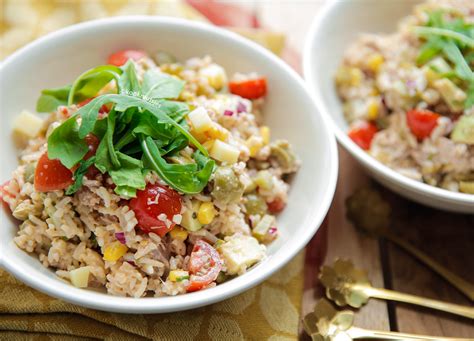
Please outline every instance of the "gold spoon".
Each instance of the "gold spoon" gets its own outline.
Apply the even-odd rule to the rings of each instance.
[[[403,333],[384,331],[367,330],[353,326],[354,318],[354,312],[347,310],[339,311],[335,309],[331,303],[325,299],[320,299],[315,307],[314,311],[305,316],[303,323],[305,331],[311,336],[313,341],[348,341],[356,339],[402,340],[426,340],[449,341],[474,340],[472,339],[437,337]]]
[[[474,319],[474,308],[421,297],[398,292],[381,288],[374,288],[369,281],[366,272],[360,269],[355,268],[351,261],[337,259],[332,266],[322,266],[319,277],[326,290],[326,296],[335,302],[339,306],[349,305],[353,307],[358,308],[365,304],[370,297],[408,303],[447,312],[469,318]]]
[[[347,215],[357,228],[374,237],[382,237],[387,239],[394,243],[415,257],[445,279],[472,301],[474,301],[474,285],[465,280],[434,260],[429,256],[408,242],[389,231],[387,227],[390,225],[390,206],[385,202],[377,191],[369,188],[363,188],[358,190],[350,197],[346,200]]]

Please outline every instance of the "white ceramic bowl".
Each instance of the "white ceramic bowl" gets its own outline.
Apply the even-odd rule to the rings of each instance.
[[[378,33],[390,33],[396,30],[398,21],[403,17],[410,14],[417,1],[388,0],[384,1],[364,0],[346,0],[344,1],[329,1],[315,19],[307,37],[304,54],[304,76],[310,90],[315,97],[320,111],[331,120],[333,129],[339,142],[374,178],[387,187],[405,197],[430,206],[451,211],[470,213],[474,213],[474,195],[452,192],[438,188],[413,180],[398,173],[374,159],[355,144],[347,135],[348,126],[344,119],[341,103],[337,95],[333,81],[336,70],[341,61],[345,49],[363,32]]]
[[[17,164],[16,151],[11,140],[12,121],[24,108],[34,110],[36,100],[42,89],[59,86],[69,83],[85,70],[104,63],[111,52],[126,48],[141,48],[148,51],[168,51],[181,59],[209,54],[231,74],[237,71],[246,72],[256,71],[268,78],[269,92],[264,110],[266,123],[272,128],[272,138],[287,138],[294,146],[302,161],[302,168],[293,179],[287,209],[277,218],[282,235],[268,247],[268,258],[243,275],[214,288],[181,296],[139,299],[116,297],[104,293],[78,289],[58,279],[53,272],[43,267],[37,259],[16,247],[12,240],[17,230],[16,222],[11,219],[9,212],[1,210],[0,249],[0,265],[23,282],[50,295],[87,307],[115,312],[138,313],[154,313],[175,311],[194,308],[219,301],[237,294],[258,284],[283,266],[302,249],[318,229],[329,208],[334,193],[338,169],[336,143],[328,122],[319,113],[301,78],[282,60],[258,45],[235,34],[210,25],[169,18],[145,17],[123,17],[83,23],[58,31],[36,41],[6,59],[0,67],[0,100],[1,122],[0,126],[2,163],[0,181],[6,181]]]

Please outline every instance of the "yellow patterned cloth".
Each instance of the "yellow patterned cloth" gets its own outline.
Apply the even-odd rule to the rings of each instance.
[[[206,307],[177,313],[146,315],[133,315],[109,313],[83,308],[48,296],[32,289],[21,283],[5,272],[0,270],[0,340],[66,340],[73,336],[78,340],[93,338],[108,340],[214,340],[218,341],[245,340],[289,341],[297,338],[303,288],[303,265],[304,253],[301,253],[286,266],[262,284],[228,300]]]
[[[101,339],[118,341],[123,340],[243,340],[289,341],[297,338],[303,288],[303,268],[304,256],[302,252],[284,268],[262,284],[238,296],[207,307],[178,313],[147,315],[131,315],[107,313],[84,308],[55,299],[34,290],[21,283],[0,269],[0,340],[70,340]],[[86,0],[82,1],[68,0],[0,0],[0,59],[39,36],[77,22],[115,15],[134,14],[169,15],[204,21],[207,20],[192,8],[178,1],[168,0]],[[262,31],[251,31],[239,29],[238,31],[276,52],[282,51],[283,36]]]

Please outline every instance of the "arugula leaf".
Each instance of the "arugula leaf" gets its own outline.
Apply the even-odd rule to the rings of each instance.
[[[80,101],[94,97],[101,89],[113,79],[115,79],[117,83],[117,87],[119,87],[119,80],[122,70],[118,67],[111,65],[102,65],[89,70],[80,75],[74,82],[68,95],[68,105],[72,105],[76,101]]]
[[[421,36],[427,36],[434,35],[442,37],[449,38],[453,39],[471,48],[474,48],[474,39],[464,34],[457,32],[453,30],[436,27],[426,27],[418,26],[414,28],[415,33]]]
[[[451,41],[447,41],[442,49],[448,58],[455,66],[456,72],[460,78],[469,81],[473,78],[472,72],[469,66],[465,60],[459,48],[455,43]]]
[[[420,52],[418,56],[416,61],[418,65],[422,65],[426,63],[432,59],[439,54],[442,50],[444,46],[444,42],[442,38],[440,37],[429,37],[429,38],[425,44],[421,47]]]
[[[64,166],[70,169],[80,161],[84,157],[88,150],[88,147],[84,139],[79,136],[78,131],[78,125],[76,117],[72,116],[55,129],[54,129],[48,139],[48,157],[51,159],[59,159]]]
[[[104,173],[111,169],[115,169],[120,167],[121,165],[114,147],[113,140],[115,124],[115,120],[116,114],[114,110],[112,110],[107,117],[107,128],[106,132],[101,141],[97,149],[96,154],[96,159],[95,166],[103,173]]]
[[[143,151],[143,156],[147,167],[157,172],[157,174],[173,188],[178,191],[185,193],[192,194],[200,193],[207,184],[214,169],[215,163],[212,159],[205,157],[199,152],[195,152],[194,157],[197,163],[193,164],[168,164],[165,159],[161,156],[159,150],[151,137],[146,137],[140,136],[140,139]]]
[[[37,101],[36,108],[36,112],[52,112],[56,111],[59,106],[66,106],[69,92],[72,86],[68,85],[60,88],[46,89],[41,92],[41,95]]]
[[[74,176],[75,182],[67,188],[66,193],[66,195],[71,195],[78,191],[81,187],[83,183],[83,178],[87,172],[89,168],[89,167],[93,165],[95,161],[95,156],[92,157],[86,160],[82,160],[79,165],[79,166],[74,173]]]
[[[137,97],[121,94],[106,94],[96,98],[78,110],[75,114],[82,117],[82,123],[79,130],[79,136],[83,138],[92,131],[98,116],[98,111],[103,104],[111,103],[115,103],[115,110],[120,111],[124,111],[129,108],[136,107],[147,110],[157,117],[159,121],[170,124],[176,128],[179,132],[187,137],[189,141],[205,155],[208,156],[207,150],[184,128],[177,122],[168,115],[166,114],[167,106],[162,105],[162,100],[156,104]]]
[[[122,197],[126,199],[130,199],[131,198],[136,197],[136,193],[137,189],[135,188],[124,185],[125,186],[118,186],[114,189],[115,193]]]
[[[146,185],[142,171],[143,166],[142,161],[138,160],[120,152],[117,152],[117,156],[121,166],[117,169],[109,170],[109,174],[117,187],[115,188],[115,192],[120,195],[128,198],[136,196],[136,190],[138,189],[143,190]]]
[[[159,99],[170,98],[178,98],[180,94],[183,89],[185,82],[181,80],[164,73],[160,73],[150,70],[145,73],[142,86],[142,90],[145,98]]]
[[[120,93],[136,96],[141,95],[141,90],[139,82],[137,76],[134,62],[130,59],[122,68],[123,72],[119,79],[119,83]]]

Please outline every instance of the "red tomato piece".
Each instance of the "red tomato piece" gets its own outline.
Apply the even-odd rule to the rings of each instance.
[[[286,203],[280,198],[277,198],[272,201],[267,203],[267,205],[269,212],[273,214],[281,212],[286,207]]]
[[[437,122],[440,115],[436,113],[432,112],[428,110],[418,110],[414,109],[407,112],[406,114],[407,124],[413,134],[420,140],[430,136],[433,129],[437,126]]]
[[[147,55],[144,51],[140,50],[126,49],[128,50],[125,50],[119,51],[110,55],[108,59],[108,64],[117,66],[121,66],[125,64],[129,59],[135,60],[136,61],[147,56]]]
[[[369,150],[371,145],[372,140],[374,136],[377,132],[377,127],[373,123],[365,122],[365,121],[359,123],[348,132],[348,136],[360,147],[365,150]]]
[[[195,244],[189,260],[190,282],[186,292],[191,292],[201,290],[216,280],[222,268],[222,262],[216,249],[206,242],[202,240],[198,240]]]
[[[231,81],[229,84],[229,89],[232,94],[238,95],[244,98],[251,99],[256,99],[265,96],[267,91],[267,83],[266,78],[262,77],[240,81]]]
[[[48,158],[47,152],[41,156],[39,160],[35,171],[34,184],[36,191],[42,192],[46,192],[65,189],[70,186],[73,182],[73,175],[72,171],[67,168],[57,159],[52,160]]]
[[[173,216],[181,213],[181,196],[174,190],[166,186],[158,184],[148,184],[145,190],[137,191],[137,196],[131,200],[129,205],[134,212],[138,222],[138,226],[143,232],[148,233],[152,232],[158,234],[161,238],[174,227]]]
[[[104,105],[103,104],[99,110],[99,116],[102,115],[106,114],[110,111],[109,107],[105,104]],[[84,106],[90,102],[97,97],[94,97],[87,99],[77,104],[78,109],[79,108]]]

